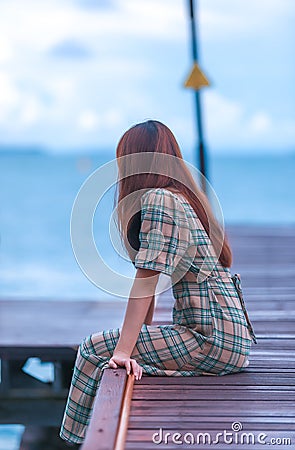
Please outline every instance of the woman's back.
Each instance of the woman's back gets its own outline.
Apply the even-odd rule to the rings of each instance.
[[[203,226],[190,204],[182,194],[176,193],[164,188],[150,189],[142,198],[141,225],[139,236],[140,247],[134,263],[136,268],[147,268],[161,272],[171,276],[173,293],[175,298],[172,315],[173,324],[190,330],[195,336],[196,348],[191,350],[191,356],[200,359],[201,355],[206,364],[216,365],[216,369],[219,373],[222,364],[225,371],[230,358],[232,365],[238,365],[238,361],[242,360],[241,356],[248,353],[251,343],[251,338],[242,306],[229,269],[222,266]],[[208,356],[212,348],[219,348],[218,358]]]

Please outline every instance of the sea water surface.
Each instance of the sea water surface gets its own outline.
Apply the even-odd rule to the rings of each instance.
[[[98,300],[109,296],[91,283],[80,270],[72,251],[70,233],[70,220],[72,207],[76,196],[81,186],[93,171],[114,158],[112,152],[102,152],[95,154],[55,155],[42,153],[0,152],[0,298],[77,299]],[[209,169],[210,181],[219,199],[226,224],[256,224],[260,225],[295,224],[295,153],[293,154],[265,156],[211,156]],[[133,268],[129,262],[124,260],[118,255],[109,235],[109,222],[113,207],[114,189],[110,189],[99,204],[94,217],[93,229],[96,246],[102,257],[111,268],[132,276]]]
[[[70,228],[70,220],[72,207],[79,189],[92,172],[114,158],[112,152],[103,151],[95,153],[67,154],[53,154],[38,152],[0,152],[0,299],[19,299],[90,300],[97,301],[110,297],[107,293],[99,289],[87,279],[77,264],[71,247]],[[270,155],[222,155],[210,157],[209,178],[221,204],[225,223],[229,225],[237,224],[260,225],[295,225],[295,153]],[[113,270],[132,276],[133,272],[132,264],[118,256],[109,235],[109,221],[113,208],[114,188],[110,188],[99,204],[94,217],[93,230],[96,246],[104,260]],[[0,450],[17,450],[23,426],[0,426]],[[189,162],[193,163],[192,158],[186,158]]]

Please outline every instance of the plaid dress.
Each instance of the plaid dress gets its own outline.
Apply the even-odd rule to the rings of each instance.
[[[141,198],[141,226],[139,236],[140,247],[134,261],[135,267],[156,270],[171,277],[175,301],[172,312],[172,325],[142,325],[132,356],[142,367],[145,375],[175,376],[223,375],[238,372],[247,366],[251,342],[255,337],[243,301],[238,276],[232,277],[229,269],[223,267],[216,256],[212,245],[201,223],[191,206],[183,196],[162,188],[148,190]],[[62,438],[73,443],[82,443],[90,417],[92,406],[103,371],[113,353],[120,335],[120,328],[98,332],[84,339],[78,350],[73,376],[60,434]]]

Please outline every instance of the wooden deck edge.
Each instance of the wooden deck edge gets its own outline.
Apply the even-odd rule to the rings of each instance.
[[[124,393],[126,384],[127,377],[126,370],[122,369],[117,369],[105,368],[103,373],[94,403],[91,418],[81,450],[113,450],[115,443]]]
[[[131,404],[134,385],[134,374],[129,374],[127,380],[126,387],[123,400],[118,429],[116,441],[115,445],[114,450],[124,450],[129,421],[129,416]]]
[[[123,450],[125,446],[125,440],[128,424],[128,420],[134,381],[134,375],[127,376],[126,370],[122,368],[114,369],[106,368],[103,373],[98,391],[94,403],[91,418],[81,450]]]

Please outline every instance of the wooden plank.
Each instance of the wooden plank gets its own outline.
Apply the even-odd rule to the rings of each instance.
[[[125,444],[128,426],[130,410],[132,396],[133,392],[134,382],[134,374],[130,374],[127,378],[127,382],[126,387],[124,394],[120,417],[114,450],[125,450]]]
[[[145,411],[145,414],[153,415],[156,409],[158,414],[161,411],[164,415],[169,416],[175,414],[181,407],[183,415],[206,416],[212,413],[225,416],[233,413],[233,411],[243,412],[244,415],[248,415],[273,414],[274,412],[287,415],[291,417],[295,417],[294,401],[290,400],[273,400],[269,395],[269,399],[265,401],[259,399],[255,401],[251,400],[245,400],[242,402],[237,401],[237,399],[231,400],[208,400],[204,399],[195,401],[193,400],[180,400],[174,399],[171,403],[171,399],[167,400],[156,400],[158,399],[140,401],[140,400],[132,402],[131,410],[132,414],[141,411]]]
[[[201,385],[189,385],[185,386],[178,383],[177,384],[165,386],[159,385],[149,385],[137,386],[135,391],[133,394],[133,399],[137,399],[137,396],[143,396],[147,393],[151,393],[147,395],[158,394],[156,393],[164,391],[172,395],[180,391],[184,393],[188,392],[199,391],[206,391],[210,390],[213,396],[215,391],[221,390],[220,385],[209,384]],[[256,391],[290,391],[295,392],[295,386],[290,386],[289,383],[284,385],[273,385],[275,384],[267,385],[248,385],[250,384],[241,385],[229,384],[228,386],[232,393],[234,391],[237,397],[241,391],[246,391],[250,388]],[[222,392],[226,391],[227,387],[222,384]]]
[[[293,386],[295,385],[295,377],[291,374],[278,372],[263,374],[254,372],[252,374],[247,368],[245,371],[240,373],[221,376],[178,377],[176,376],[172,377],[154,376],[143,376],[140,381],[135,381],[135,389],[137,389],[139,382],[141,386],[165,386],[170,385],[183,386],[204,385],[208,386],[215,385],[213,386],[244,385],[265,385],[279,384],[280,382],[289,384]]]
[[[33,399],[27,399],[25,398],[21,399],[17,398],[13,399],[5,399],[1,398],[0,405],[0,424],[22,424],[26,426],[29,426],[33,424],[37,426],[52,426],[56,427],[60,426],[62,419],[65,406],[66,398],[55,398],[51,396],[45,399],[41,397]]]
[[[277,352],[277,354],[280,354],[280,350],[284,349],[286,350],[290,350],[294,351],[295,347],[295,340],[293,339],[288,338],[284,338],[280,335],[275,339],[271,338],[267,338],[263,336],[260,337],[259,342],[257,346],[253,346],[252,349],[257,348],[257,349],[266,350],[272,350]]]
[[[0,358],[4,360],[25,360],[30,357],[35,357],[39,358],[44,361],[52,361],[50,362],[59,361],[74,361],[76,353],[76,347],[52,346],[37,345],[37,342],[35,346],[16,345],[16,343],[10,346],[4,345],[0,346]]]
[[[180,429],[190,428],[194,429],[202,427],[203,428],[207,427],[213,430],[219,429],[227,427],[238,419],[233,416],[227,416],[225,419],[223,416],[201,417],[197,418],[178,415],[166,417],[160,416],[152,416],[152,417],[140,415],[130,415],[129,424],[129,429],[156,429],[160,426],[167,427],[176,426]],[[239,415],[238,420],[244,425],[250,427],[254,430],[260,430],[262,427],[266,430],[295,430],[294,418],[290,417],[271,416],[266,418],[253,416],[254,417],[244,417],[243,415]]]
[[[141,430],[131,430],[128,434],[128,442],[149,442],[153,445],[152,438],[153,433],[158,432],[160,427],[152,430],[139,429]],[[212,440],[213,441],[216,435],[216,431],[223,431],[221,427],[217,430],[211,428],[199,427],[195,427],[192,431],[188,427],[181,430],[182,434],[187,433],[194,431],[195,437],[198,432],[201,433],[212,433],[212,439],[211,444],[213,444]],[[267,430],[268,437],[275,436],[280,437],[287,436],[291,438],[291,443],[294,442],[295,434],[294,429],[290,430],[286,429],[279,429],[277,430]],[[170,432],[170,439],[172,434],[178,431],[178,427],[173,427],[169,426],[164,429],[162,427],[162,433],[164,434]],[[235,434],[231,428],[231,424],[227,423],[224,429],[226,431],[229,433],[233,432],[233,436]],[[252,433],[254,428],[250,427],[248,428],[244,427],[242,432],[248,433]],[[160,440],[161,436],[158,435],[158,445],[164,445],[165,443],[164,439]],[[254,431],[258,431],[257,435],[262,432],[263,428],[261,426],[260,430],[254,430]],[[238,432],[236,437],[241,436],[242,433]],[[238,440],[238,443],[242,444],[242,442]],[[233,440],[232,444],[235,442]],[[244,446],[246,443],[244,441]],[[202,444],[202,441],[199,442]],[[167,434],[167,438],[169,437]],[[207,443],[208,446],[208,440]]]
[[[273,432],[269,430],[263,438],[263,432],[259,432],[253,433],[252,430],[245,430],[239,433],[235,433],[230,429],[224,429],[228,434],[223,438],[222,434],[217,440],[216,432],[212,432],[204,430],[197,430],[193,435],[195,439],[192,442],[191,438],[185,445],[184,437],[185,433],[190,433],[190,430],[183,430],[177,435],[177,427],[173,429],[169,428],[164,430],[154,430],[154,433],[148,430],[130,431],[127,442],[126,449],[133,448],[132,444],[137,445],[142,449],[151,448],[156,445],[153,441],[153,434],[157,444],[170,449],[175,449],[177,442],[180,448],[190,449],[195,446],[197,449],[201,445],[203,449],[210,445],[219,449],[227,449],[236,442],[236,447],[233,448],[248,446],[252,449],[261,449],[262,444],[261,441],[267,446],[267,442],[271,448],[282,448],[282,438],[288,443],[283,446],[283,448],[292,448],[291,445],[294,441],[295,431],[284,431],[278,430]],[[271,439],[277,439],[278,445],[271,445]],[[208,433],[205,438],[204,433]],[[173,441],[173,433],[175,441]],[[223,435],[223,430],[219,430],[221,431]]]
[[[216,390],[205,389],[207,390],[175,389],[171,390],[166,388],[155,392],[149,390],[141,391],[135,390],[133,394],[133,401],[141,400],[139,401],[153,400],[157,397],[157,401],[168,400],[172,398],[175,401],[184,401],[189,400],[193,401],[214,400],[232,400],[236,402],[237,398],[241,401],[254,401],[258,399],[260,401],[269,400],[270,394],[270,390],[258,390],[254,388],[249,389],[249,385],[244,390],[226,389],[225,388]],[[287,390],[271,389],[271,400],[295,400],[295,390]]]
[[[37,346],[50,347],[66,347],[77,346],[86,335],[106,329],[116,328],[121,326],[126,305],[125,301],[119,301],[114,299],[114,301],[51,301],[25,300],[0,300],[0,347],[19,346],[36,348]]]
[[[68,444],[60,439],[59,434],[60,427],[46,427],[34,426],[26,427],[21,439],[19,450],[68,450],[69,448]],[[78,448],[75,445],[74,448]]]
[[[95,399],[91,418],[81,450],[114,450],[120,416],[127,378],[126,369],[115,369],[105,368],[103,373],[99,388]]]
[[[51,384],[44,383],[40,382],[40,384],[45,384],[41,388],[35,387],[29,389],[28,387],[16,388],[14,389],[12,388],[7,391],[1,392],[0,399],[1,403],[3,401],[16,400],[20,402],[30,400],[36,400],[41,399],[45,402],[48,399],[66,399],[68,391],[68,388],[60,389],[56,391],[52,388]],[[2,418],[0,412],[0,424]]]
[[[150,440],[146,442],[141,441],[139,442],[127,442],[125,450],[134,450],[132,449],[138,450],[140,447],[140,450],[151,450],[155,445]],[[219,445],[214,445],[214,449],[219,450],[228,450],[229,448],[229,444],[221,445],[223,444],[217,444]],[[167,450],[175,450],[175,448],[177,444],[174,443],[170,444],[172,443],[168,444],[162,444],[164,449]],[[181,444],[181,446],[178,446],[183,450],[191,450],[193,445],[189,444]],[[256,444],[258,445],[251,445],[251,450],[261,450],[261,444]],[[279,445],[272,445],[271,448],[273,450],[282,450],[282,446],[281,444]],[[290,446],[288,447],[284,447],[286,448],[290,448]],[[207,449],[208,445],[206,445]],[[150,446],[153,445],[153,447]],[[203,447],[198,447],[201,448]],[[204,446],[203,449],[205,448]]]
[[[130,429],[154,429],[162,425],[174,426],[176,425],[183,429],[189,427],[190,425],[194,427],[198,426],[201,427],[208,425],[212,429],[220,429],[225,424],[231,424],[238,420],[244,424],[251,424],[252,429],[258,429],[263,427],[264,425],[266,429],[287,429],[294,430],[294,417],[285,417],[274,415],[266,417],[260,416],[250,416],[246,417],[241,414],[237,417],[233,415],[229,415],[225,417],[221,416],[213,415],[209,417],[205,416],[195,417],[183,416],[180,414],[176,414],[168,417],[157,415],[150,416],[138,415],[130,415],[129,426]]]
[[[210,445],[217,449],[229,448],[231,444],[237,445],[234,448],[247,445],[252,449],[261,448],[262,444],[277,448],[293,448],[292,443],[294,442],[295,432],[288,430],[267,430],[265,433],[263,429],[255,431],[246,428],[236,433],[232,431],[229,423],[226,428],[218,430],[203,429],[193,430],[193,434],[194,440],[189,440],[187,445],[178,441],[184,438],[184,433],[191,433],[191,429],[181,430],[177,438],[180,448],[188,448],[197,447],[203,444],[203,449]],[[169,427],[167,429],[143,430],[131,430],[128,434],[128,439],[126,449],[133,448],[132,444],[141,445],[137,448],[147,448],[151,449],[156,443],[166,448],[175,448],[175,443],[172,439],[172,435],[178,431],[177,427],[173,428]],[[271,440],[276,439],[278,446],[271,445]],[[217,432],[222,433],[217,440]],[[281,446],[284,438],[285,445]],[[204,433],[207,433],[206,440],[205,439]],[[223,435],[225,431],[227,434]]]

